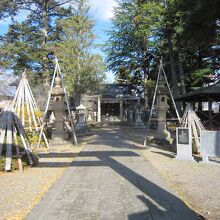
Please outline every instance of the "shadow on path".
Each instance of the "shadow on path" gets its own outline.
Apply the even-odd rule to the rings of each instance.
[[[186,206],[184,202],[174,195],[146,178],[130,168],[126,166],[121,162],[114,158],[120,157],[123,162],[123,157],[132,157],[136,158],[141,156],[139,154],[133,151],[125,150],[119,151],[115,150],[109,151],[101,151],[83,151],[79,154],[77,156],[78,161],[73,161],[70,165],[62,162],[50,162],[40,163],[39,167],[60,167],[64,166],[77,167],[98,167],[105,166],[109,167],[116,172],[127,181],[140,190],[144,195],[136,195],[138,199],[142,201],[146,206],[146,211],[141,212],[137,213],[129,214],[128,218],[129,220],[148,219],[166,219],[170,220],[175,219],[184,219],[182,220],[199,219],[196,215],[190,208]],[[71,157],[75,154],[61,153],[51,153],[49,154],[41,154],[40,157],[67,157]],[[98,141],[103,139],[99,136],[98,140],[90,142],[94,148],[97,144],[104,145]],[[111,133],[110,137],[107,131],[103,136],[107,136],[109,140],[116,133]],[[139,161],[145,166],[148,165],[147,161]],[[96,160],[89,160],[90,157],[98,159]],[[121,139],[120,147],[123,144],[123,140]],[[153,173],[157,170],[152,169]],[[97,149],[101,149],[98,146]],[[87,158],[81,161],[85,157]],[[110,147],[112,145],[109,143]],[[145,167],[142,169],[146,169]]]

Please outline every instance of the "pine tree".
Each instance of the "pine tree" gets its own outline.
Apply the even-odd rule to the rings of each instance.
[[[70,1],[46,0],[34,0],[30,1],[22,0],[17,0],[13,1],[0,2],[0,16],[3,17],[11,16],[13,19],[13,16],[24,10],[28,11],[29,13],[27,17],[23,22],[19,23],[15,21],[9,26],[9,30],[7,34],[1,37],[1,57],[0,61],[2,65],[6,68],[12,69],[16,72],[19,72],[25,68],[31,69],[40,80],[43,76],[44,81],[48,83],[49,79],[50,69],[50,61],[48,58],[48,54],[52,51],[51,47],[51,43],[57,39],[57,34],[54,28],[54,22],[59,18],[67,17],[69,13],[69,8],[64,8],[63,5]]]

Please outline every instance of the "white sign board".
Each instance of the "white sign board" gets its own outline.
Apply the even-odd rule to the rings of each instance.
[[[194,160],[192,156],[192,134],[191,129],[184,127],[177,127],[176,130],[176,136],[177,152],[176,159],[183,160],[190,160],[190,161]]]

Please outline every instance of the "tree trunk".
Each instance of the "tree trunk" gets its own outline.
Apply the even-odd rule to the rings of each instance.
[[[42,48],[45,48],[47,43],[48,37],[48,16],[47,12],[48,0],[44,0],[43,2],[42,9],[42,33],[43,37],[42,42]],[[47,56],[44,56],[43,59],[43,68],[44,74],[43,72],[44,85],[47,86],[50,84],[49,81],[49,71],[48,60]]]
[[[172,43],[171,36],[168,36],[168,43],[169,55],[171,68],[171,72],[173,88],[173,93],[174,97],[178,97],[179,94],[178,83],[176,71],[174,57],[173,47]],[[178,101],[176,104],[178,112],[180,113],[180,105]]]
[[[146,111],[148,108],[148,103],[149,105],[148,100],[148,89],[146,85],[145,84],[145,83],[148,78],[148,74],[147,69],[144,69],[144,104]]]
[[[144,57],[143,64],[144,82],[144,102],[145,110],[148,110],[148,104],[149,106],[148,100],[149,102],[148,97],[148,89],[145,84],[145,83],[148,78],[148,61],[147,52],[145,48],[143,51]]]
[[[180,40],[178,40],[177,45],[178,61],[179,71],[181,84],[182,92],[183,95],[186,94],[185,78],[184,70],[183,69],[182,60],[181,47]]]

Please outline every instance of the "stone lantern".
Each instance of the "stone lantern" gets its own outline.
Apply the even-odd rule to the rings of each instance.
[[[64,90],[61,84],[61,80],[59,76],[58,75],[55,79],[55,85],[52,91],[52,99],[53,97],[52,109],[55,116],[55,129],[52,134],[52,139],[57,138],[65,139],[64,121],[63,116],[64,116],[65,108],[64,97],[65,95]]]
[[[140,101],[139,99],[135,110],[135,117],[134,128],[137,129],[145,129],[146,127],[143,122],[142,119],[143,110],[140,103]]]
[[[164,77],[161,76],[159,81],[158,84],[157,103],[156,101],[157,111],[157,117],[158,121],[157,132],[160,134],[164,134],[164,131],[166,131],[166,114],[169,108],[169,106],[167,102],[168,96],[168,90],[165,85]]]
[[[86,133],[88,129],[88,127],[86,123],[86,119],[85,115],[86,107],[81,104],[79,105],[81,106],[76,107],[76,109],[78,113],[78,119],[76,125],[76,127],[75,128],[77,133]]]

